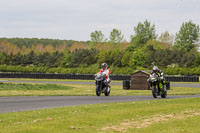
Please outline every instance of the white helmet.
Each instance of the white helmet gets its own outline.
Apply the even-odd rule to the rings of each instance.
[[[159,70],[157,66],[154,66],[153,68],[153,72],[158,72],[158,70]]]

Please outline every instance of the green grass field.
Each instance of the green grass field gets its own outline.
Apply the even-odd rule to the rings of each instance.
[[[200,103],[199,105],[200,98],[186,98],[188,99],[158,100],[144,101],[132,102],[112,103],[89,105],[75,106],[58,108],[50,109],[44,109],[35,111],[31,111],[10,113],[6,113],[0,114],[0,133],[96,133],[94,132],[101,133],[200,133],[199,121],[200,123]]]
[[[41,84],[19,83],[0,83],[0,96],[50,96],[92,96],[96,95],[95,90],[95,84]],[[111,96],[121,96],[140,95],[151,95],[151,90],[122,90],[123,86],[121,85],[112,85],[111,88]],[[184,87],[171,87],[171,90],[168,90],[168,95],[191,95],[200,94],[200,88]]]
[[[200,98],[187,98],[185,99],[167,99],[146,101],[111,103],[88,105],[65,107],[30,111],[6,113],[0,114],[0,133],[72,133],[146,133],[199,133],[200,129],[199,125],[200,121]],[[95,84],[86,85],[82,84],[52,84],[8,83],[0,83],[0,96],[70,96],[74,95],[87,96],[95,96]],[[119,96],[152,95],[150,90],[123,90],[121,85],[112,85],[111,92],[111,96]],[[180,87],[173,87],[168,91],[168,95],[191,95],[200,94],[200,88]]]
[[[53,84],[28,84],[22,83],[18,84],[8,83],[0,83],[0,90],[25,90],[23,91],[31,90],[42,90],[40,91],[45,90],[68,90],[74,88],[72,87],[64,86]]]

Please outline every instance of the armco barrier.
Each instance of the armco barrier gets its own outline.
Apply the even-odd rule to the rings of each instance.
[[[0,73],[0,78],[26,78],[43,79],[72,79],[89,80],[93,80],[94,78],[93,74],[54,74],[36,73]],[[166,80],[166,81],[175,82],[199,82],[199,76],[165,76]],[[111,80],[130,80],[130,75],[129,75],[111,74],[110,76]]]
[[[165,79],[166,77],[166,81],[177,82],[199,82],[199,76],[166,76]]]

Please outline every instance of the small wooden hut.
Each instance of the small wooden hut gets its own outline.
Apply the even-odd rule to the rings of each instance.
[[[131,85],[130,89],[137,90],[148,90],[149,88],[148,89],[148,84],[147,80],[149,77],[149,73],[148,73],[144,71],[140,70],[136,72],[131,75]]]

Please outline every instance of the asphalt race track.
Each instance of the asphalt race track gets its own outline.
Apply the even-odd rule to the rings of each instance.
[[[87,104],[109,103],[112,102],[124,102],[133,101],[152,100],[158,100],[162,98],[159,98],[155,99],[151,96],[107,96],[109,97],[103,96],[98,97],[96,96],[21,96],[17,97],[0,97],[0,113],[12,112],[21,111],[35,110],[47,108],[61,107],[66,106],[71,106]],[[185,98],[194,97],[200,97],[200,95],[192,95],[190,96],[169,96],[165,99]]]
[[[71,106],[87,104],[96,104],[101,103],[120,102],[136,101],[149,100],[158,100],[162,98],[159,98],[155,99],[151,96],[112,96],[112,93],[111,96],[105,97],[107,96],[103,96],[103,95],[99,97],[95,96],[28,96],[8,97],[0,97],[0,113],[14,112],[19,111],[37,110],[39,109],[50,108],[67,106]],[[94,82],[77,82],[71,81],[73,82],[57,81],[14,81],[0,80],[0,82],[22,83],[46,83],[61,84],[59,83],[66,84],[94,84]],[[198,83],[193,84],[187,83],[189,84],[183,83],[171,83],[170,86],[183,87],[193,87],[200,88],[200,84]],[[185,96],[167,96],[166,100],[167,99],[183,98],[196,97],[200,97],[200,95],[189,95]],[[122,85],[122,83],[118,82],[114,82],[110,85]]]

